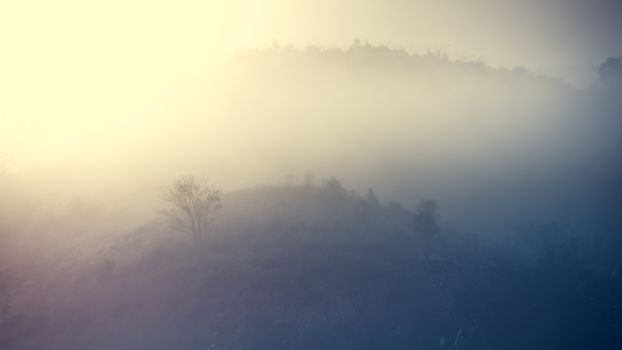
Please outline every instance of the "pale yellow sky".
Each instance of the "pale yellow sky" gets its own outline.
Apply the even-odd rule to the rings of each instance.
[[[483,60],[493,65],[523,65],[536,70],[542,67],[572,67],[595,61],[609,54],[603,48],[612,47],[606,34],[617,28],[611,16],[597,17],[619,8],[604,2],[591,6],[588,11],[575,1],[413,1],[399,0],[293,1],[279,0],[257,1],[208,1],[188,0],[166,1],[131,0],[88,1],[74,0],[6,0],[0,4],[0,150],[12,158],[52,162],[84,157],[85,149],[100,157],[115,157],[118,152],[161,132],[188,110],[187,101],[195,101],[221,61],[237,50],[268,45],[275,40],[300,46],[313,45],[345,47],[357,38],[418,52],[441,50],[453,57]]]

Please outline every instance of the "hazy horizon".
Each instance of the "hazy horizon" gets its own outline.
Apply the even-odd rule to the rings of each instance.
[[[439,52],[457,60],[481,61],[492,67],[519,67],[584,86],[596,84],[598,65],[608,57],[622,55],[622,46],[616,38],[621,26],[617,18],[621,7],[614,1],[549,1],[497,2],[482,0],[461,3],[393,0],[389,2],[360,1],[326,2],[279,1],[247,2],[184,1],[180,3],[129,1],[93,5],[65,0],[52,3],[40,1],[4,2],[0,11],[3,54],[0,64],[1,148],[4,157],[18,163],[61,163],[67,160],[98,157],[104,160],[122,157],[122,150],[138,143],[148,146],[152,137],[166,132],[167,126],[179,119],[187,120],[203,106],[198,101],[232,55],[253,48],[270,47],[274,42],[297,47],[347,48],[357,39],[404,50],[413,54]]]
[[[620,230],[622,195],[622,0],[467,0],[312,0],[161,0],[1,0],[0,9],[0,349],[4,350],[130,349],[299,350],[525,350],[622,349],[622,238]]]

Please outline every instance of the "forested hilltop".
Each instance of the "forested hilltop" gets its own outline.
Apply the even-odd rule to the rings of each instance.
[[[411,55],[403,50],[358,43],[344,49],[275,47],[246,51],[229,60],[218,76],[209,76],[187,115],[181,112],[169,124],[159,119],[163,132],[143,135],[144,145],[127,144],[111,157],[97,152],[56,164],[53,159],[39,164],[3,156],[0,160],[0,349],[21,349],[238,349],[242,350],[317,349],[463,349],[467,350],[530,349],[622,349],[622,240],[620,230],[622,144],[621,58],[609,58],[600,66],[601,82],[583,90],[521,69],[492,68],[483,63],[450,59],[440,54]],[[214,182],[204,186],[193,176],[176,178],[184,174],[208,174]]]
[[[622,350],[622,39],[622,0],[444,0],[216,0],[0,1],[0,350]]]
[[[207,236],[201,242],[169,229],[160,218],[125,234],[106,234],[49,255],[21,255],[3,263],[0,346],[6,349],[205,349],[378,349],[487,349],[616,348],[622,341],[619,330],[621,319],[620,238],[603,236],[577,237],[558,225],[525,225],[525,230],[495,241],[448,228],[443,224],[442,206],[428,199],[411,211],[397,202],[383,203],[371,189],[364,195],[354,194],[333,178],[317,184],[309,177],[309,182],[257,187],[223,194],[222,207]],[[58,230],[68,229],[57,221]],[[88,222],[77,228],[86,230]],[[67,249],[75,252],[69,259]]]
[[[446,218],[466,229],[492,233],[527,220],[564,222],[590,230],[596,221],[606,227],[617,217],[612,210],[618,202],[620,183],[612,173],[619,174],[622,147],[618,133],[622,126],[622,105],[619,98],[620,61],[612,57],[601,65],[601,81],[588,88],[576,88],[558,79],[538,75],[520,67],[490,67],[485,61],[451,58],[441,53],[410,53],[402,49],[359,42],[345,48],[297,47],[282,45],[240,52],[223,70],[219,79],[213,79],[205,120],[212,130],[225,130],[209,116],[225,116],[228,123],[235,123],[236,147],[233,156],[251,159],[254,176],[260,176],[275,168],[298,175],[308,170],[323,174],[336,174],[359,190],[372,186],[389,197],[413,205],[416,198],[434,198],[444,203]],[[230,152],[226,145],[214,149],[200,129],[190,137],[191,153],[225,158]]]

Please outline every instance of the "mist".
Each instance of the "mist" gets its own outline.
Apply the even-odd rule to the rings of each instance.
[[[576,88],[555,78],[537,75],[523,68],[493,68],[480,61],[453,60],[442,54],[412,55],[403,50],[357,41],[347,49],[277,46],[240,52],[199,85],[179,85],[179,94],[192,93],[181,98],[188,107],[174,118],[160,120],[156,131],[146,122],[144,135],[132,134],[133,142],[108,147],[105,152],[90,149],[90,142],[61,159],[34,161],[22,168],[18,160],[8,159],[5,177],[28,183],[37,192],[49,192],[61,196],[85,196],[102,201],[108,200],[148,213],[157,205],[160,187],[179,174],[205,174],[225,189],[233,190],[258,184],[275,184],[311,173],[320,178],[336,176],[361,193],[371,186],[385,199],[400,201],[412,207],[421,199],[435,198],[443,203],[447,221],[473,230],[494,229],[495,217],[505,225],[515,220],[575,221],[577,211],[601,212],[609,206],[609,190],[597,196],[593,188],[616,188],[611,175],[618,172],[619,157],[617,136],[619,104],[615,100],[615,89],[600,83],[589,88]],[[118,132],[123,136],[124,128],[118,125]]]
[[[271,2],[116,3],[94,6],[65,1],[55,4],[0,4],[0,38],[7,54],[0,61],[0,348],[13,349],[319,349],[525,349],[614,349],[620,346],[622,245],[618,231],[622,192],[622,48],[612,33],[620,32],[620,7],[612,1],[529,1],[514,5],[480,0],[461,3],[416,1]]]

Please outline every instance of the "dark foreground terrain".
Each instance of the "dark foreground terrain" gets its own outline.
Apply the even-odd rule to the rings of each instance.
[[[556,224],[533,224],[495,240],[445,229],[434,212],[414,214],[397,203],[381,204],[372,193],[365,197],[346,191],[335,180],[324,186],[307,185],[263,187],[226,194],[211,235],[199,243],[170,230],[157,220],[126,234],[103,234],[93,243],[66,247],[46,256],[35,256],[33,252],[14,252],[0,270],[0,349],[11,349],[341,349],[622,349],[622,284],[619,243],[605,234],[587,240]],[[428,225],[421,225],[421,216],[430,215]]]

